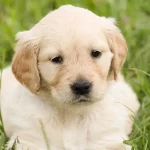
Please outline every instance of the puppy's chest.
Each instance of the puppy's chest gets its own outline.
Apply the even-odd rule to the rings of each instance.
[[[48,133],[48,137],[50,145],[55,148],[66,149],[76,149],[75,147],[77,147],[80,145],[82,145],[81,148],[82,146],[81,150],[83,150],[87,142],[89,134],[89,121],[86,119],[81,118],[83,117],[72,117],[72,119],[69,115],[69,117],[64,116],[63,118],[56,119],[52,118],[54,119],[48,122],[46,126],[46,133]],[[78,149],[80,148],[76,148]]]
[[[46,128],[47,131],[50,144],[52,147],[56,147],[55,146],[62,149],[75,150],[80,150],[89,149],[86,147],[90,147],[91,144],[89,143],[92,143],[96,141],[100,141],[102,135],[109,130],[110,126],[106,120],[106,123],[103,119],[103,122],[100,117],[95,116],[91,117],[85,117],[81,116],[77,117],[67,117],[64,116],[63,120],[59,121],[57,119],[52,121],[50,126],[47,125]]]

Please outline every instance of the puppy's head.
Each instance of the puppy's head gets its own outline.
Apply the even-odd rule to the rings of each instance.
[[[12,69],[14,74],[19,81],[21,83],[27,87],[32,93],[36,94],[41,91],[45,92],[50,99],[58,103],[77,104],[85,102],[89,103],[96,101],[101,100],[106,90],[108,80],[113,74],[113,79],[117,79],[117,76],[125,60],[127,49],[126,43],[122,35],[119,30],[115,25],[113,19],[97,16],[88,10],[71,6],[64,6],[50,13],[31,29],[17,34],[18,42],[16,46],[16,53],[12,65]]]

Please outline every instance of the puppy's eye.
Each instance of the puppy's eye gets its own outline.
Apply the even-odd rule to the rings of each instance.
[[[100,51],[94,50],[91,52],[91,56],[95,58],[100,57],[102,54]]]
[[[56,57],[55,57],[50,60],[54,63],[61,63],[63,60],[64,59],[60,56]]]

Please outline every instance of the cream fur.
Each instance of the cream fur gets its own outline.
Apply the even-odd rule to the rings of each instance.
[[[132,121],[130,116],[135,114],[139,108],[139,104],[136,96],[132,89],[124,80],[122,76],[119,72],[124,62],[126,56],[127,48],[124,38],[114,23],[114,19],[110,18],[100,17],[85,9],[67,5],[60,8],[50,13],[32,28],[28,31],[21,32],[17,34],[17,38],[18,42],[16,46],[14,60],[13,58],[12,67],[5,68],[2,75],[1,102],[1,108],[5,131],[7,135],[10,139],[8,143],[8,148],[10,148],[17,136],[20,142],[17,146],[17,150],[46,150],[47,148],[40,122],[43,123],[49,145],[51,150],[125,150],[123,149],[131,150],[131,147],[123,144],[124,139],[128,139],[128,135],[131,131],[132,127]],[[88,99],[91,103],[74,103],[75,99],[69,87],[80,75],[93,83],[93,89]],[[101,51],[103,55],[99,58],[92,58],[90,55],[92,49]],[[62,64],[55,64],[51,62],[51,59],[59,55],[64,59]]]

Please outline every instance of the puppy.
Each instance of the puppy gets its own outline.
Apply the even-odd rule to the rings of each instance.
[[[130,87],[119,73],[122,66],[125,60],[127,52],[127,46],[124,37],[116,26],[114,19],[110,18],[100,17],[86,9],[75,7],[70,5],[66,5],[50,13],[28,31],[20,32],[16,35],[18,42],[15,49],[15,54],[11,67],[6,68],[3,72],[2,76],[1,101],[1,109],[4,126],[6,133],[9,138],[8,149],[12,146],[16,138],[18,139],[17,150],[49,150],[57,150],[131,150],[131,147],[123,144],[124,139],[128,139],[128,135],[131,131],[132,123],[130,116],[136,113],[139,107],[139,104],[136,96]]]

